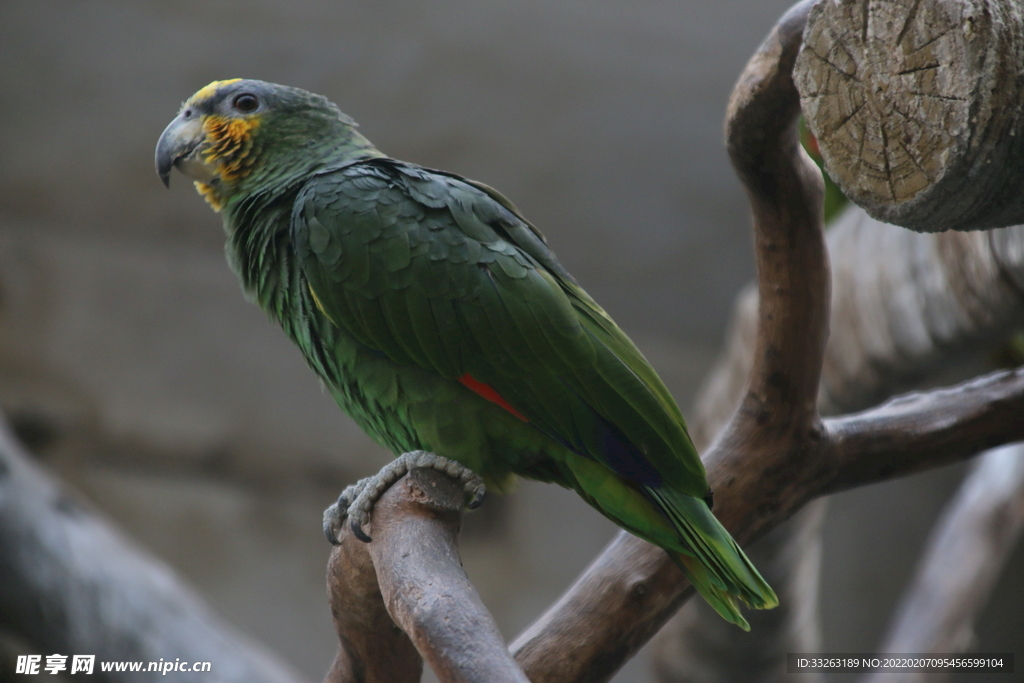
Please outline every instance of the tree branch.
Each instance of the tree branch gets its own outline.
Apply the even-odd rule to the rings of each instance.
[[[842,283],[833,294],[834,329],[825,361],[822,406],[829,413],[863,409],[899,392],[913,388],[956,365],[971,367],[970,362],[1004,343],[1011,332],[1024,322],[1024,288],[1015,283],[1024,283],[1024,225],[986,232],[921,234],[880,223],[854,207],[837,220],[828,237],[832,254],[845,254],[836,261],[836,281]]]
[[[395,683],[419,681],[423,655],[442,683],[529,683],[512,658],[497,627],[462,569],[456,544],[464,501],[463,486],[436,470],[416,468],[391,487],[375,505],[370,530],[373,541],[367,544],[357,541],[346,526],[341,545],[331,556],[328,579],[332,610],[341,643],[339,654],[326,680],[330,683],[366,682]]]
[[[898,397],[878,407],[858,414],[827,420],[831,452],[821,465],[829,474],[815,495],[824,495],[909,474],[953,462],[996,446],[1024,439],[1024,367],[1013,370],[994,373],[952,388]]]
[[[338,652],[324,683],[419,683],[422,672],[422,659],[407,635],[396,626],[386,608],[372,560],[363,543],[354,537],[346,526],[341,543],[332,553],[328,564],[327,585],[333,620],[340,643]],[[383,511],[383,502],[377,505]]]
[[[1024,225],[984,232],[920,234],[877,221],[857,207],[849,207],[825,234],[833,266],[831,330],[824,361],[818,407],[826,415],[867,408],[897,393],[915,388],[953,365],[983,355],[1003,343],[1010,332],[1024,323]],[[758,299],[755,287],[747,287],[738,297],[724,352],[715,364],[699,394],[690,428],[695,442],[702,447],[721,429],[742,395],[752,363],[756,338]]]

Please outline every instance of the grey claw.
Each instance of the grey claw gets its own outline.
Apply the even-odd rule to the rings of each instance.
[[[372,538],[366,534],[358,520],[354,517],[352,517],[349,522],[350,529],[355,537],[359,540],[365,543],[371,542]]]
[[[331,526],[328,522],[325,522],[323,526],[323,531],[326,538],[331,545],[336,546],[340,546],[341,544],[340,540],[337,537]]]
[[[486,491],[485,487],[481,485],[473,492],[472,496],[467,504],[467,509],[474,510],[480,507],[484,502]]]
[[[323,531],[325,536],[331,545],[337,546],[342,544],[338,538],[336,529],[339,529],[342,521],[347,513],[347,505],[341,505],[341,497],[338,502],[325,509],[323,516]]]
[[[339,496],[338,500],[324,511],[323,518],[323,531],[327,539],[331,545],[337,546],[341,545],[339,534],[343,523],[348,516],[351,503],[349,497],[354,497],[353,490],[358,488],[360,483],[347,487]]]

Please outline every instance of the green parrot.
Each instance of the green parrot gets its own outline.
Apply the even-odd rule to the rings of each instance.
[[[232,79],[211,83],[189,98],[159,139],[156,151],[157,172],[166,185],[173,167],[195,180],[198,191],[223,218],[228,259],[246,293],[286,332],[337,402],[373,439],[397,455],[425,450],[480,474],[488,486],[502,489],[516,475],[573,488],[585,501],[622,528],[666,550],[697,590],[727,620],[749,630],[736,600],[754,608],[774,608],[778,598],[713,514],[705,472],[674,399],[639,350],[558,261],[541,233],[506,198],[482,183],[386,157],[356,130],[356,124],[325,98],[303,90],[255,80]]]

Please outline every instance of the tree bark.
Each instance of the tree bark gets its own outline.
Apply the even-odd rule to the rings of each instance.
[[[99,681],[163,681],[161,672],[101,672],[99,662],[113,661],[156,662],[170,657],[189,662],[211,662],[211,672],[174,672],[175,679],[211,683],[299,683],[302,679],[285,665],[224,622],[165,565],[129,541],[106,520],[31,461],[0,420],[0,625],[24,639],[42,654],[95,654],[94,678]]]
[[[1024,195],[1019,190],[1024,178],[1024,83],[1018,68],[1024,61],[1024,10],[1017,0],[821,0],[809,17],[805,43],[797,62],[795,75],[808,125],[817,138],[828,171],[847,196],[880,220],[920,231],[965,230],[999,227],[1024,223]]]

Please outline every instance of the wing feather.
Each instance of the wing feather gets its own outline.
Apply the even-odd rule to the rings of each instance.
[[[678,407],[643,355],[557,261],[538,230],[524,220],[508,200],[484,185],[390,160],[375,159],[315,177],[300,194],[293,215],[293,241],[311,288],[327,316],[366,346],[398,363],[424,367],[454,381],[465,373],[490,386],[537,429],[581,455],[606,464],[622,476],[647,485],[660,485],[662,477],[679,491],[700,497],[706,492],[705,473],[687,434]],[[393,388],[380,380],[375,391],[390,394]]]

